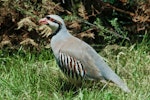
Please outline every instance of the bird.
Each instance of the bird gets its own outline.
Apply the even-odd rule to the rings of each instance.
[[[102,80],[111,81],[114,83],[124,91],[126,92],[130,92],[130,90],[123,80],[112,70],[104,60],[102,56],[101,56],[95,51],[93,47],[90,46],[90,45],[69,33],[63,19],[60,16],[53,14],[49,15],[47,15],[39,20],[39,24],[41,24],[48,25],[52,30],[52,35],[50,45],[54,54],[56,61],[58,65],[61,70],[68,78],[74,82],[74,81],[91,80]]]

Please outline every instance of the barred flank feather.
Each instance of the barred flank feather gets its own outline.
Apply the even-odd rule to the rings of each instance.
[[[59,52],[59,56],[58,60],[59,66],[64,74],[69,77],[73,79],[78,79],[76,80],[83,79],[85,75],[85,71],[82,64],[81,63],[81,62],[74,58],[68,55],[66,55],[63,53]]]

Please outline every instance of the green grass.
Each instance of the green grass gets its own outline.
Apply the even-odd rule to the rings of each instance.
[[[51,50],[43,50],[40,52],[26,52],[21,49],[18,51],[9,51],[0,50],[0,100],[18,100],[22,99],[29,100],[150,100],[150,52],[149,44],[143,43],[137,45],[133,45],[129,47],[123,47],[116,45],[110,45],[103,49],[99,54],[103,55],[113,70],[115,70],[118,75],[127,83],[129,88],[131,89],[131,93],[124,93],[121,89],[114,85],[113,86],[107,85],[105,88],[105,84],[101,83],[94,84],[94,85],[89,87],[87,86],[82,86],[82,88],[76,89],[72,86],[68,85],[68,81],[63,77],[61,72],[56,64],[54,57]],[[104,86],[103,90],[98,84]]]

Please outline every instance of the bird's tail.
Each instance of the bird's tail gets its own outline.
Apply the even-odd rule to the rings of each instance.
[[[103,63],[103,60],[98,60],[102,62],[99,62],[97,63],[101,72],[102,76],[106,79],[111,81],[118,85],[118,87],[119,87],[126,92],[130,92],[130,90],[120,77],[108,66],[104,61]]]

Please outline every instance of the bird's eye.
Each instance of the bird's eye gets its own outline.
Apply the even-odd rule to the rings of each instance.
[[[49,16],[46,16],[46,18],[52,22],[56,23],[60,25],[62,25],[62,23],[54,19]]]
[[[52,17],[47,16],[46,17],[48,20]]]
[[[51,18],[50,16],[46,16],[47,19],[53,22],[55,22],[55,19]]]

